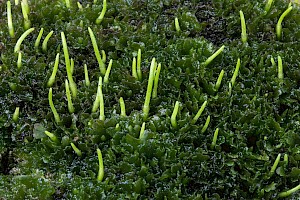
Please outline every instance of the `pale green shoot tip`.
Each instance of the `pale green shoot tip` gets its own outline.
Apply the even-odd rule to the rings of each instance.
[[[103,180],[104,176],[104,168],[102,154],[100,149],[98,147],[97,149],[97,153],[98,157],[99,167],[98,173],[97,180],[101,182]]]
[[[76,154],[80,157],[82,156],[82,154],[81,150],[76,147],[74,143],[71,143],[71,145]]]

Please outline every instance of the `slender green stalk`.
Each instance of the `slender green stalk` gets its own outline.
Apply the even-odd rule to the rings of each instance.
[[[15,0],[15,5],[18,5],[19,4],[19,0]]]
[[[144,134],[145,130],[145,122],[143,122],[140,132],[139,138],[140,140],[145,139],[145,132]]]
[[[99,81],[100,83],[99,88],[99,92],[98,96],[99,94],[100,109],[100,114],[99,119],[104,121],[105,120],[104,109],[104,102],[102,90],[102,78],[100,75]]]
[[[136,59],[134,56],[132,63],[132,76],[137,79],[138,79],[137,70]]]
[[[278,78],[282,80],[284,76],[283,73],[283,67],[282,60],[280,56],[278,56]]]
[[[274,173],[280,160],[281,154],[279,153],[270,171],[270,175],[271,177]]]
[[[267,4],[265,6],[265,12],[268,13],[272,5],[273,1],[274,0],[268,0]]]
[[[104,77],[104,83],[108,83],[109,81],[109,77],[111,69],[113,62],[112,58],[110,61],[107,69]]]
[[[229,83],[229,90],[228,95],[231,96],[232,90],[232,85],[233,84]]]
[[[204,125],[202,129],[201,128],[201,133],[204,133],[207,129],[210,122],[210,116],[208,116]]]
[[[97,2],[97,0],[93,0],[95,1],[92,3],[96,4]]]
[[[241,25],[242,30],[241,37],[242,42],[245,43],[247,42],[247,37],[246,28],[246,24],[243,12],[242,11],[238,12],[240,13]]]
[[[52,73],[48,81],[47,86],[50,87],[54,84],[56,75],[58,69],[59,61],[59,53],[57,53],[53,69]]]
[[[84,64],[84,68],[85,78],[85,82],[86,86],[90,86],[90,82],[89,77],[87,66],[88,65]]]
[[[72,97],[75,99],[77,95],[77,87],[74,81],[72,76],[70,62],[68,50],[67,44],[64,32],[61,32],[62,43],[63,45],[63,50],[65,59],[67,74],[68,80],[70,85],[70,89],[72,93]]]
[[[286,167],[288,164],[288,154],[284,154],[284,161]]]
[[[101,58],[100,54],[96,40],[95,36],[91,28],[89,26],[88,29],[89,33],[92,43],[96,58],[98,62],[101,74],[104,75],[106,71],[105,66]]]
[[[231,87],[233,87],[235,83],[236,79],[238,75],[239,70],[241,63],[239,57],[238,59],[234,73],[231,80]]]
[[[75,109],[72,102],[70,90],[68,81],[66,78],[65,82],[66,96],[67,96],[68,106],[69,113],[71,113],[71,114],[75,112]]]
[[[222,70],[219,75],[219,76],[215,85],[215,89],[217,92],[221,84],[223,76],[224,76],[224,70]]]
[[[107,8],[107,4],[106,0],[103,0],[103,5],[102,10],[99,17],[96,19],[96,24],[99,24],[103,21],[105,13],[106,13]]]
[[[25,30],[29,29],[31,27],[31,23],[28,17],[29,12],[29,8],[28,3],[27,1],[21,1],[21,7],[24,20],[24,26]]]
[[[19,70],[22,66],[22,54],[20,51],[18,54],[17,67]]]
[[[7,11],[8,27],[9,33],[12,39],[13,37],[14,39],[15,35],[12,19],[11,6],[11,2],[9,1],[7,1]]]
[[[104,50],[101,50],[102,58],[103,63],[107,62],[106,61],[106,54]]]
[[[220,128],[217,128],[214,133],[213,140],[211,145],[211,149],[213,149],[215,147],[218,135],[219,129]]]
[[[78,9],[81,11],[83,8],[80,2],[77,2]]]
[[[175,19],[175,28],[177,32],[180,32],[181,30],[179,23],[179,21],[177,17]]]
[[[206,66],[209,65],[222,51],[223,53],[223,51],[225,47],[225,45],[222,46],[212,55],[203,63],[205,67]]]
[[[198,120],[205,108],[207,104],[207,101],[205,101],[202,105],[197,113],[193,119],[192,118],[191,124],[195,124],[197,120]]]
[[[70,67],[71,73],[73,76],[74,68],[74,61],[72,57],[70,60]]]
[[[99,82],[103,80],[101,79],[103,78],[99,77],[98,87],[97,88],[97,92],[95,100],[93,104],[92,111],[92,113],[96,112],[100,105],[100,101],[99,97],[100,91],[100,86],[101,82]]]
[[[58,140],[56,136],[52,133],[48,131],[43,132],[54,142],[58,142]]]
[[[279,197],[281,197],[282,198],[287,197],[296,192],[300,189],[300,183],[299,185],[287,191],[279,193]]]
[[[68,8],[70,8],[71,7],[70,2],[70,0],[65,0],[66,6]]]
[[[35,42],[35,45],[34,45],[36,49],[38,49],[41,39],[41,38],[43,34],[44,29],[42,28],[41,28],[37,38]]]
[[[101,182],[103,180],[104,174],[104,168],[102,154],[100,149],[98,148],[97,147],[97,152],[99,164],[99,168],[98,173],[97,180]]]
[[[31,28],[29,29],[23,33],[19,39],[18,40],[15,46],[14,51],[16,53],[20,51],[20,48],[23,41],[30,33],[34,31],[34,28]]]
[[[50,88],[49,91],[48,98],[50,107],[55,119],[56,123],[60,123],[61,121],[59,116],[54,106],[52,98],[52,88]]]
[[[126,112],[125,105],[124,101],[122,97],[121,96],[119,101],[120,103],[121,112],[121,116],[125,116],[124,117],[126,116]]]
[[[159,77],[161,69],[161,63],[159,63],[155,73],[154,86],[152,96],[152,98],[156,98],[157,96],[158,85]]]
[[[285,11],[280,17],[278,21],[276,26],[276,30],[277,38],[279,39],[281,38],[282,30],[282,22],[285,17],[290,13],[293,8],[292,6],[289,6],[288,9],[285,10]]]
[[[47,44],[49,40],[53,33],[53,31],[52,31],[48,33],[44,40],[42,44],[42,49],[45,53],[47,50]]]
[[[14,122],[17,122],[19,117],[19,112],[20,114],[19,109],[20,111],[19,107],[16,107],[14,114],[13,113],[13,118],[12,118]]]
[[[138,50],[137,61],[137,72],[138,80],[140,80],[141,82],[142,78],[141,63],[141,49]]]
[[[179,103],[180,102],[176,101],[175,106],[173,112],[171,116],[171,124],[173,128],[177,128],[177,122],[176,118],[179,108]]]
[[[147,90],[144,104],[143,109],[143,118],[145,121],[148,117],[149,112],[150,108],[150,102],[152,90],[153,87],[154,77],[155,62],[155,58],[153,58],[151,63],[149,76]]]
[[[271,60],[272,66],[276,66],[276,63],[273,57],[271,57]]]
[[[80,150],[76,147],[74,143],[71,143],[71,145],[76,154],[80,157],[82,156],[82,154],[81,150]]]
[[[118,130],[120,130],[120,124],[119,123],[117,124],[116,125],[115,129]]]

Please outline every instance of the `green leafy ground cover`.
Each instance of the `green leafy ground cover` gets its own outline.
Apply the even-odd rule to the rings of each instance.
[[[71,5],[68,9],[65,1],[33,0],[29,2],[30,11],[28,17],[34,30],[24,39],[20,50],[22,58],[18,68],[18,54],[14,52],[16,41],[25,31],[21,6],[12,1],[12,16],[15,38],[10,37],[8,29],[6,3],[0,3],[1,18],[0,23],[0,67],[0,198],[5,199],[278,199],[280,194],[299,185],[300,171],[300,125],[299,121],[300,81],[300,12],[298,5],[292,4],[293,8],[283,21],[280,39],[276,35],[276,25],[281,15],[289,6],[286,1],[274,0],[269,12],[265,12],[266,1],[226,0],[200,1],[166,0],[158,1],[136,0],[109,0],[103,21],[99,24],[94,23],[102,11],[102,1],[80,1],[83,8],[79,9],[75,1],[71,0]],[[102,86],[105,119],[99,119],[100,111],[92,112],[93,104],[96,98],[99,76],[102,77],[87,27],[93,29],[99,49],[106,52],[105,68],[113,60],[109,81]],[[70,57],[74,60],[73,78],[78,90],[76,98],[71,96],[75,112],[69,113],[65,85],[67,74],[61,31],[65,34]],[[149,116],[144,120],[143,108],[152,58],[161,64],[157,93],[157,97],[151,98]],[[49,105],[47,83],[51,75],[57,53],[60,53],[58,69],[52,89],[53,103],[62,122],[57,123]],[[132,75],[132,62],[139,48],[142,52],[142,81]],[[97,180],[99,167],[96,148],[103,152],[104,176],[101,181]],[[241,41],[240,9],[244,13],[247,30],[247,43]],[[205,67],[204,62],[224,44],[224,51]],[[42,44],[47,34],[53,30],[53,34],[49,39],[46,52],[42,50]],[[283,77],[278,76],[278,55],[283,59]],[[41,27],[44,31],[38,50],[34,45]],[[122,116],[119,102],[120,96],[125,100],[126,116]],[[198,121],[192,120],[206,100],[207,104]],[[221,70],[225,71],[219,90],[214,89]],[[234,85],[232,79],[239,57],[241,63]],[[175,127],[172,115],[176,101],[179,101]],[[90,86],[86,85],[84,70],[85,63],[89,72]],[[52,132],[59,141],[54,143],[44,132]],[[70,143],[74,143],[83,155],[77,156]],[[216,143],[212,148],[213,138],[217,127],[219,130]],[[287,198],[300,199],[300,193],[294,192]],[[181,31],[176,31],[174,20],[177,16]],[[145,121],[144,137],[140,138],[140,131]],[[13,117],[16,107],[20,109],[19,117]],[[210,121],[206,130],[203,129],[209,116]],[[275,65],[271,62],[274,57]]]

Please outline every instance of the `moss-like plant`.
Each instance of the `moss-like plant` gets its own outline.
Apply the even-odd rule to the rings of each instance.
[[[113,60],[111,59],[108,65],[104,78],[104,83],[108,83],[109,81],[109,77],[113,62]]]
[[[246,43],[247,41],[247,37],[246,28],[246,24],[244,16],[243,11],[239,11],[240,15],[241,23],[241,30],[242,28],[241,39],[243,43]]]
[[[176,118],[178,113],[179,107],[179,101],[176,101],[173,111],[172,115],[171,116],[171,124],[173,128],[177,128],[177,122]]]
[[[50,88],[49,91],[48,98],[50,107],[52,112],[54,116],[55,121],[56,123],[60,123],[61,121],[59,116],[54,106],[52,98],[52,88]]]
[[[15,35],[12,19],[11,6],[11,2],[9,1],[7,1],[7,12],[8,26],[9,34],[13,39],[15,36]]]
[[[204,133],[207,129],[210,122],[210,116],[208,116],[204,125],[202,129],[201,128],[201,133]]]
[[[208,58],[207,59],[203,64],[205,66],[209,65],[224,49],[225,47],[225,45],[222,46],[212,55]]]
[[[97,149],[97,153],[99,165],[98,176],[97,175],[97,180],[101,182],[103,180],[104,176],[104,168],[102,154],[101,150],[98,148]]]
[[[89,27],[88,26],[88,30],[92,43],[96,58],[98,62],[101,74],[104,75],[105,75],[106,70],[105,67],[105,66],[102,59],[101,58],[101,57],[98,46],[96,40],[95,36],[91,28]]]
[[[44,40],[42,44],[42,49],[45,53],[47,50],[47,45],[49,40],[53,33],[53,31],[52,31],[48,33]]]
[[[34,28],[31,28],[29,29],[22,34],[18,40],[15,46],[14,51],[16,53],[18,53],[20,51],[21,45],[23,41],[30,33],[34,31]]]
[[[69,86],[68,80],[66,78],[65,82],[66,96],[67,96],[68,106],[69,113],[74,113],[75,111],[75,109],[73,105],[70,91]]]
[[[81,150],[76,147],[74,143],[71,142],[71,146],[75,153],[80,157],[82,156],[82,154]]]
[[[124,101],[122,97],[121,96],[119,102],[120,102],[121,116],[125,116],[124,117],[126,116],[126,112],[125,105]]]
[[[99,24],[103,21],[105,13],[106,13],[107,8],[107,4],[106,0],[103,0],[103,5],[102,10],[99,16],[96,20],[96,24]]]
[[[20,108],[18,107],[17,106],[14,112],[13,117],[14,118],[12,118],[14,122],[17,122],[19,118]]]
[[[155,66],[156,62],[155,58],[153,58],[151,63],[149,76],[147,90],[144,104],[143,109],[143,118],[145,121],[148,117],[149,112],[150,108],[150,102],[151,96],[153,85],[154,80]]]
[[[277,23],[276,28],[276,32],[278,40],[281,39],[282,29],[282,22],[285,17],[290,13],[293,8],[292,6],[289,6],[285,11],[280,17]]]
[[[157,68],[155,72],[154,86],[153,89],[152,98],[156,98],[157,96],[158,85],[159,77],[161,69],[161,63],[159,63]]]
[[[35,42],[35,45],[34,45],[37,50],[38,48],[43,34],[44,28],[41,28],[39,32],[38,36]]]
[[[86,86],[90,86],[89,74],[88,73],[87,64],[84,64],[84,68],[85,80],[85,84]]]
[[[207,101],[205,101],[202,105],[193,119],[192,118],[191,124],[195,124],[196,122],[199,118],[203,112],[207,104]]]
[[[53,83],[54,85],[56,74],[58,69],[59,61],[59,53],[57,53],[53,69],[52,73],[47,83],[48,88],[49,87],[52,87]]]

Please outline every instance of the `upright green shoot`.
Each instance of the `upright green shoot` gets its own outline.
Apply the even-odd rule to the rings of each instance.
[[[99,24],[103,21],[105,13],[106,13],[107,8],[107,4],[106,0],[103,0],[103,5],[102,10],[99,16],[96,20],[96,24]]]
[[[19,4],[19,0],[15,0],[15,5],[18,5]]]
[[[15,46],[14,51],[16,53],[18,53],[20,50],[21,45],[23,41],[30,33],[34,31],[34,28],[31,28],[29,29],[22,34],[18,40]]]
[[[89,26],[88,29],[89,33],[92,43],[96,58],[98,62],[101,74],[104,75],[105,75],[106,70],[105,67],[105,66],[101,58],[101,57],[98,47],[95,36],[91,28]]]
[[[276,63],[273,57],[273,55],[271,58],[271,62],[272,66],[276,66]]]
[[[42,49],[45,53],[47,50],[47,44],[49,40],[53,33],[53,31],[52,31],[48,33],[44,40],[42,44]]]
[[[88,65],[84,64],[84,68],[85,80],[85,85],[89,87],[90,86],[90,82],[89,77],[87,66]]]
[[[47,85],[48,87],[52,87],[53,83],[54,85],[56,74],[58,69],[59,61],[59,53],[57,53],[53,69],[52,73],[48,81]]]
[[[175,28],[177,32],[180,32],[181,30],[179,23],[179,21],[177,17],[175,19]]]
[[[70,89],[72,93],[72,97],[75,99],[77,95],[77,87],[74,81],[72,76],[70,62],[68,50],[67,44],[64,32],[61,32],[62,43],[63,45],[63,50],[65,59],[67,74],[68,80],[70,85]]]
[[[150,102],[153,85],[154,79],[154,73],[155,65],[156,61],[155,58],[153,58],[151,63],[149,76],[147,90],[144,104],[143,109],[143,118],[145,121],[148,117],[149,112],[150,108]]]
[[[222,51],[223,53],[223,51],[225,47],[225,45],[222,46],[212,55],[208,58],[207,59],[203,64],[205,66],[209,65]]]
[[[22,55],[21,50],[18,54],[17,67],[19,70],[22,66]]]
[[[204,133],[207,129],[210,122],[210,116],[208,116],[204,125],[202,129],[201,128],[201,133]]]
[[[284,76],[283,73],[283,66],[281,56],[278,56],[278,77],[281,81],[282,80]]]
[[[281,40],[282,28],[282,22],[285,17],[290,13],[293,8],[292,6],[289,6],[285,11],[280,17],[278,21],[276,27],[276,31],[278,41],[280,38]]]
[[[12,118],[14,122],[17,122],[19,118],[19,112],[20,108],[18,107],[17,106],[13,115],[13,118]]]
[[[138,80],[140,80],[141,82],[142,78],[141,63],[141,49],[138,50],[137,61],[137,72]]]
[[[238,12],[240,13],[241,25],[242,30],[241,37],[242,42],[245,43],[247,42],[247,37],[246,28],[246,24],[244,16],[243,11]]]
[[[218,136],[219,128],[217,128],[214,133],[213,138],[212,144],[211,145],[211,149],[213,149],[216,145],[217,138]]]
[[[239,57],[238,59],[234,73],[231,80],[231,87],[233,87],[235,83],[236,79],[238,75],[239,70],[241,63]]]
[[[43,132],[49,137],[52,141],[57,143],[58,141],[57,137],[52,133],[48,131]]]
[[[102,58],[103,63],[107,62],[106,61],[106,54],[104,50],[101,50]]]
[[[125,105],[124,101],[122,97],[121,96],[119,102],[120,102],[121,116],[127,117],[126,116],[126,112]]]
[[[68,107],[69,113],[71,113],[71,114],[75,112],[75,109],[72,102],[71,95],[69,87],[69,84],[67,78],[65,81],[66,97],[67,95]]]
[[[298,191],[300,188],[300,183],[299,185],[287,191],[279,193],[279,197],[283,198],[286,197],[287,197]]]
[[[288,164],[288,154],[284,154],[284,165],[287,166]]]
[[[179,101],[176,101],[173,111],[172,115],[171,116],[171,124],[173,128],[177,128],[177,122],[176,117],[178,113],[179,107]]]
[[[271,177],[274,173],[280,160],[281,154],[279,153],[270,171],[270,175]]]
[[[97,88],[97,92],[95,100],[93,104],[92,111],[92,113],[96,112],[100,105],[100,101],[99,97],[100,91],[100,84],[102,84],[101,81],[102,81],[102,77],[99,77],[98,87]]]
[[[137,64],[136,66],[137,62],[136,64],[136,59],[134,56],[132,63],[132,76],[136,79],[138,79],[137,70]]]
[[[29,12],[29,8],[27,0],[25,1],[21,1],[21,7],[24,20],[24,26],[25,30],[29,29],[31,25],[31,23],[28,17]]]
[[[224,75],[224,70],[221,70],[221,71],[218,78],[216,83],[215,85],[215,89],[217,92],[220,87],[222,80],[222,79]]]
[[[78,9],[81,11],[83,8],[80,2],[77,2]]]
[[[145,130],[145,122],[143,122],[140,132],[139,139],[141,140],[145,139],[145,132],[144,134]]]
[[[272,5],[273,1],[274,0],[268,0],[266,5],[265,6],[265,12],[268,13]]]
[[[110,61],[107,69],[104,77],[104,83],[108,83],[109,81],[109,77],[113,62],[112,58]]]
[[[161,63],[159,63],[157,68],[155,72],[154,86],[152,96],[152,98],[156,98],[157,96],[158,85],[159,77],[161,69]]]
[[[104,176],[104,168],[102,154],[100,149],[98,147],[97,149],[97,153],[98,157],[99,167],[98,173],[97,180],[101,182],[103,180]]]
[[[71,73],[73,76],[74,68],[74,61],[72,57],[70,60]]]
[[[102,90],[102,84],[103,86],[102,82],[102,78],[100,75],[99,81],[100,85],[99,86],[99,94],[97,95],[99,95],[98,99],[99,97],[100,109],[100,114],[99,119],[103,121],[105,120],[104,109],[104,102]]]
[[[8,26],[9,34],[12,39],[13,37],[14,39],[15,35],[12,19],[11,6],[11,2],[9,1],[7,1],[7,12]]]
[[[82,154],[81,150],[76,147],[74,143],[71,143],[71,146],[77,155],[80,157],[82,156]]]
[[[44,29],[42,28],[41,28],[37,38],[35,42],[35,45],[34,45],[36,49],[38,49],[41,39],[41,38],[43,34]]]
[[[70,0],[65,0],[66,7],[69,8],[71,7]]]
[[[207,101],[205,101],[202,105],[197,113],[193,119],[192,118],[191,124],[195,124],[196,122],[199,118],[203,112],[207,104]]]
[[[52,88],[50,88],[49,91],[48,98],[50,107],[55,119],[56,123],[60,123],[61,121],[59,116],[54,106],[52,98]]]

